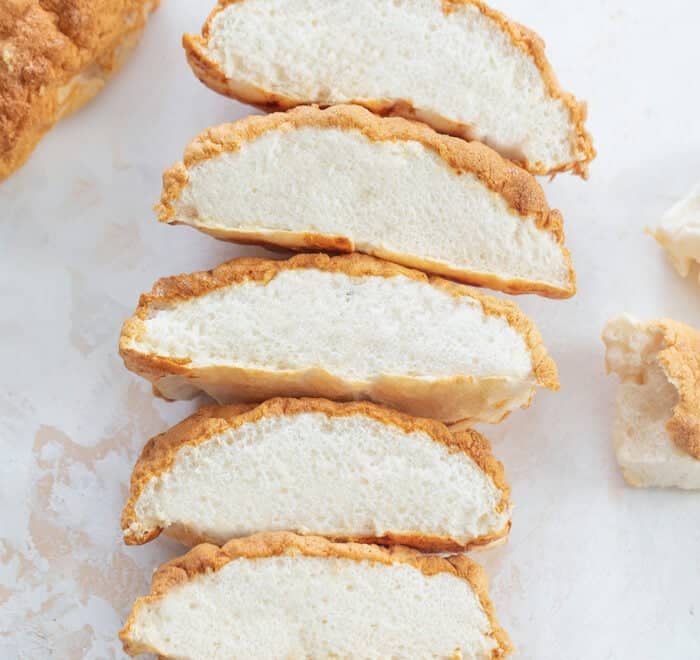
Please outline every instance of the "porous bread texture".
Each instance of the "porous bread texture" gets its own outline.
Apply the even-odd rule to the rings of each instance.
[[[483,285],[512,293],[537,293],[561,299],[575,293],[575,278],[569,252],[565,249],[561,213],[548,207],[542,189],[533,177],[483,145],[438,134],[424,125],[398,118],[381,118],[358,106],[335,106],[325,110],[304,106],[284,113],[250,117],[205,131],[187,147],[184,161],[164,172],[159,218],[165,222],[186,224],[221,239],[309,250],[359,251],[469,284]]]
[[[317,537],[304,537],[282,532],[232,540],[221,548],[205,544],[162,566],[153,577],[151,594],[138,599],[120,636],[128,655],[155,652],[162,657],[195,658],[351,657],[379,658],[402,657],[464,658],[478,660],[505,658],[513,651],[508,636],[498,624],[488,594],[488,581],[482,569],[464,555],[444,557],[419,555],[399,546],[388,549],[366,544],[339,544]]]
[[[336,400],[369,399],[412,414],[452,423],[473,421],[498,422],[517,406],[528,406],[537,386],[558,388],[555,364],[547,354],[538,331],[514,304],[492,298],[475,290],[357,253],[335,257],[320,255],[299,255],[286,261],[238,258],[211,271],[159,280],[151,294],[142,296],[135,315],[124,324],[119,350],[128,368],[150,379],[166,398],[188,398],[203,390],[219,402],[260,401],[277,396],[319,396]]]
[[[339,540],[403,544],[431,551],[458,550],[491,543],[505,536],[510,528],[509,489],[500,463],[492,455],[488,441],[474,430],[453,436],[444,425],[432,420],[414,418],[367,402],[339,403],[321,399],[274,399],[257,406],[207,407],[147,444],[132,473],[131,493],[121,518],[126,543],[140,545],[156,537],[162,529],[187,543],[210,541],[216,544],[257,532],[290,530],[321,535]]]
[[[621,380],[617,400],[617,415],[615,423],[615,448],[625,479],[633,486],[676,487],[686,489],[700,489],[700,333],[685,325],[669,320],[638,322],[627,315],[608,322],[603,337],[607,347],[607,370],[617,373]]]
[[[328,3],[321,0],[221,0],[203,27],[202,36],[184,35],[183,43],[192,69],[201,81],[216,91],[268,110],[281,110],[304,104],[330,105],[354,102],[378,113],[419,119],[441,132],[484,142],[536,174],[551,174],[569,170],[586,177],[588,164],[596,155],[585,127],[586,107],[560,88],[544,52],[544,44],[539,37],[478,0],[360,0],[350,3]]]
[[[100,91],[106,82],[124,63],[137,44],[149,13],[158,6],[158,0],[53,0],[49,2],[34,0],[11,0],[0,7],[0,180],[7,177],[25,162],[42,136],[59,120],[81,107]]]
[[[659,226],[651,232],[658,242],[666,249],[668,256],[677,272],[683,277],[688,277],[693,263],[700,263],[700,183],[690,191],[687,196],[678,202],[664,215]]]

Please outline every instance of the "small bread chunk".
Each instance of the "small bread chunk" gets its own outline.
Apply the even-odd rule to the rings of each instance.
[[[150,294],[142,296],[134,316],[123,327],[119,349],[127,367],[149,379],[160,394],[169,399],[191,398],[202,391],[222,403],[263,401],[276,396],[329,398],[335,400],[369,399],[408,413],[449,423],[498,422],[515,408],[528,406],[538,387],[558,388],[557,371],[535,327],[513,303],[485,295],[479,291],[357,253],[334,257],[323,254],[298,255],[286,261],[246,258],[234,260],[210,271],[159,280]]]
[[[674,267],[682,277],[688,277],[693,263],[700,263],[700,183],[690,193],[671,208],[664,216],[659,226],[651,232],[656,239],[665,249]]]
[[[138,599],[120,636],[127,654],[156,653],[159,657],[186,660],[266,660],[288,658],[419,658],[489,660],[505,658],[513,652],[508,636],[498,624],[488,594],[488,580],[482,569],[465,555],[445,557],[420,555],[398,545],[390,549],[372,545],[334,543],[322,538],[281,532],[254,536],[228,542],[225,546],[199,545],[184,556],[166,563],[154,574],[150,595]]]
[[[192,69],[203,82],[215,91],[268,110],[284,110],[299,105],[317,104],[324,107],[344,103],[357,103],[379,114],[397,115],[421,120],[441,132],[463,138],[482,141],[535,174],[547,175],[569,170],[586,177],[588,164],[596,154],[584,125],[587,107],[562,90],[546,57],[541,38],[478,0],[354,0],[348,3],[323,0],[221,0],[204,25],[201,36],[185,35],[183,42]]]
[[[9,0],[0,1],[0,181],[8,176],[25,162],[40,139],[57,121],[80,108],[101,90],[105,83],[125,62],[137,44],[149,13],[158,6],[158,0]]]
[[[606,363],[609,372],[615,372],[621,379],[617,399],[617,412],[614,431],[615,450],[626,481],[631,485],[639,487],[675,487],[685,489],[700,489],[700,332],[672,320],[638,322],[627,315],[609,321],[602,337],[607,347]]]
[[[257,532],[288,531],[316,534],[334,539],[390,544],[398,543],[437,553],[487,545],[505,537],[510,527],[509,490],[501,464],[493,457],[488,440],[473,430],[453,435],[442,423],[410,416],[367,402],[337,403],[322,399],[272,399],[258,406],[242,404],[225,407],[207,407],[151,441],[145,447],[132,473],[131,493],[121,519],[126,543],[139,545],[156,537],[162,530],[188,544],[203,542],[221,543]]]
[[[359,251],[468,284],[480,285],[511,293],[536,293],[555,298],[571,297],[575,291],[575,278],[568,249],[564,247],[562,214],[549,208],[542,189],[534,177],[484,145],[438,134],[424,125],[399,118],[381,118],[357,105],[326,108],[302,107],[283,113],[250,117],[205,131],[187,147],[184,161],[165,171],[159,216],[162,222],[186,224],[221,239],[304,250]]]

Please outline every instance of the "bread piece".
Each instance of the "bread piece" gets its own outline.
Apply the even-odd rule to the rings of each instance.
[[[440,422],[412,417],[367,402],[337,403],[322,399],[273,399],[253,408],[250,404],[205,408],[147,444],[133,471],[130,496],[122,515],[122,527],[127,544],[142,544],[156,537],[165,528],[168,534],[188,544],[203,542],[221,543],[257,532],[293,530],[343,540],[382,543],[399,543],[429,551],[461,550],[503,539],[510,529],[509,490],[501,464],[493,457],[488,441],[474,430],[454,435]]]
[[[206,131],[187,147],[184,161],[165,172],[159,216],[162,221],[190,225],[215,237],[245,243],[268,244],[283,247],[351,252],[356,250],[470,284],[482,285],[513,293],[540,293],[554,298],[570,297],[575,291],[575,278],[569,253],[565,248],[561,214],[548,208],[542,189],[533,177],[481,144],[440,135],[421,124],[398,118],[381,118],[358,106],[335,106],[326,110],[305,106],[283,113],[250,117]]]
[[[570,170],[585,177],[595,151],[585,127],[586,107],[560,88],[545,54],[541,38],[477,0],[357,0],[345,3],[329,3],[325,0],[221,0],[203,27],[202,36],[185,35],[183,42],[192,69],[203,82],[216,91],[267,110],[287,109],[304,104],[330,105],[355,102],[377,113],[420,119],[440,132],[486,143],[536,174],[550,174]]]
[[[320,396],[336,400],[371,399],[411,414],[450,422],[498,422],[515,408],[529,405],[537,386],[558,388],[556,367],[547,354],[538,331],[514,304],[486,296],[478,291],[360,254],[335,257],[302,254],[285,261],[246,258],[234,260],[210,271],[159,280],[150,294],[142,296],[134,316],[124,324],[119,348],[127,367],[152,381],[158,393],[169,399],[190,398],[202,390],[221,403],[261,401],[276,396]]]
[[[621,380],[617,400],[617,417],[615,423],[615,450],[625,478],[630,485],[641,487],[676,487],[686,489],[700,489],[700,332],[672,320],[638,322],[627,315],[608,322],[602,337],[607,346],[607,368],[619,375]]]
[[[154,575],[150,595],[138,599],[120,636],[127,654],[156,653],[165,658],[198,659],[352,658],[431,658],[484,660],[507,657],[513,650],[507,635],[498,624],[488,594],[488,579],[481,568],[465,556],[423,556],[401,547],[387,549],[371,545],[334,543],[319,537],[304,537],[282,532],[229,541],[224,547],[202,544],[183,556],[165,564]]]
[[[157,7],[158,0],[11,0],[0,3],[0,181],[8,176],[25,162],[40,139],[57,121],[81,107],[100,91],[106,82],[126,61],[138,42],[149,12]]]
[[[698,184],[687,196],[672,207],[664,216],[659,226],[651,232],[659,243],[665,248],[670,259],[677,272],[683,277],[688,277],[693,262],[700,263],[700,184]]]

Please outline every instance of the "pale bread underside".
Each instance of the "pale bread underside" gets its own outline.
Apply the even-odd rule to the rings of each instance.
[[[324,110],[306,107],[262,117],[251,117],[204,132],[187,149],[185,161],[165,172],[160,218],[166,222],[187,224],[222,239],[304,249],[356,250],[466,282],[515,293],[533,292],[558,298],[574,295],[575,279],[568,250],[564,249],[561,214],[548,208],[542,191],[535,179],[484,146],[441,135],[400,118],[380,118],[358,106],[337,106]]]
[[[415,556],[397,547],[391,551],[368,545],[331,543],[319,538],[282,533],[253,536],[221,547],[203,545],[163,566],[154,577],[152,595],[138,599],[120,636],[129,655],[154,651],[163,657],[194,658],[360,657],[373,658],[399,657],[472,658],[482,660],[507,657],[512,649],[506,633],[498,626],[488,596],[488,585],[481,568],[462,555],[448,558]]]
[[[360,0],[350,3],[328,3],[323,0],[223,0],[207,21],[201,38],[186,34],[184,43],[192,69],[203,82],[219,92],[265,108],[282,109],[313,102],[325,106],[341,103],[358,103],[383,114],[396,114],[420,119],[442,132],[482,141],[540,175],[569,170],[584,175],[595,152],[584,126],[586,107],[561,89],[545,56],[542,42],[536,35],[478,1],[444,2],[437,0]]]
[[[454,436],[438,422],[408,417],[370,403],[343,404],[314,399],[276,399],[239,413],[239,407],[207,408],[147,444],[134,470],[130,497],[121,519],[126,543],[144,543],[163,530],[188,543],[206,541],[217,543],[258,532],[291,530],[335,538],[406,544],[432,551],[456,550],[492,542],[506,535],[510,525],[508,490],[500,463],[492,456],[488,441],[473,430]]]
[[[515,407],[528,405],[538,384],[557,388],[556,369],[544,349],[537,331],[515,306],[443,280],[428,280],[424,275],[361,255],[330,258],[324,255],[301,255],[287,261],[235,260],[208,274],[194,274],[160,282],[124,327],[119,348],[128,367],[149,378],[167,398],[185,398],[203,390],[221,402],[262,400],[276,396],[324,396],[331,399],[370,398],[418,416],[432,417],[452,423],[464,420],[498,421]]]
[[[700,385],[697,350],[700,346],[700,335],[694,339],[694,345],[684,343],[682,338],[696,331],[671,321],[638,322],[628,317],[620,317],[607,323],[603,337],[606,344],[608,369],[618,374],[621,380],[617,396],[617,409],[614,431],[615,451],[625,478],[631,485],[641,487],[675,487],[685,489],[700,489],[700,408],[698,400]],[[679,371],[684,375],[676,379]]]

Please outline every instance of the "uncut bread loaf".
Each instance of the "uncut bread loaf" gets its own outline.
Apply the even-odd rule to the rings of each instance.
[[[122,66],[137,44],[148,15],[158,4],[158,0],[53,0],[47,3],[36,0],[12,0],[0,3],[0,180],[4,179],[25,162],[42,136],[59,120],[81,107],[100,91],[108,79]]]
[[[625,479],[631,485],[639,487],[675,487],[685,489],[700,489],[700,332],[672,320],[639,322],[627,315],[609,321],[602,336],[607,348],[606,362],[609,372],[615,372],[621,379],[617,397],[617,413],[614,429],[615,451]]]
[[[210,542],[219,544],[258,532],[289,531],[316,534],[337,540],[406,545],[429,551],[442,552],[486,545],[505,537],[510,527],[509,490],[501,464],[493,457],[488,440],[473,430],[452,434],[444,425],[433,420],[411,417],[368,402],[337,403],[322,399],[279,399],[259,404],[236,404],[226,407],[206,407],[147,444],[133,470],[130,496],[121,517],[125,543],[142,544],[156,537],[162,531],[188,544]]]
[[[221,403],[262,401],[275,396],[317,396],[337,400],[370,399],[411,414],[451,423],[480,421],[497,423],[515,408],[528,406],[537,387],[558,388],[556,366],[546,352],[538,331],[513,303],[489,297],[476,290],[360,254],[331,257],[324,254],[305,254],[283,261],[250,258],[236,259],[210,271],[161,279],[150,293],[142,296],[134,316],[123,325],[119,349],[127,367],[152,381],[156,392],[169,399],[191,398],[202,390]]]
[[[420,555],[400,546],[388,549],[373,545],[334,543],[318,537],[281,533],[258,535],[228,542],[224,547],[201,544],[185,555],[163,565],[154,575],[150,594],[137,600],[120,635],[127,654],[156,653],[159,657],[186,660],[301,658],[427,658],[487,660],[507,657],[513,651],[508,636],[497,622],[488,593],[488,581],[482,569],[465,555],[446,557]]]
[[[201,36],[185,35],[183,42],[193,72],[215,91],[268,110],[279,110],[305,104],[331,105],[354,102],[380,114],[393,114],[421,120],[441,132],[486,143],[535,174],[549,174],[569,170],[584,176],[595,152],[585,127],[586,107],[559,87],[539,37],[478,0],[357,0],[345,3],[319,0],[221,0],[204,25]]]
[[[438,134],[424,125],[399,118],[381,118],[357,105],[326,108],[302,107],[283,113],[250,117],[205,131],[188,146],[183,161],[165,172],[159,215],[161,221],[189,225],[221,239],[306,250],[359,251],[469,284],[481,285],[512,293],[536,293],[561,299],[575,293],[575,278],[569,253],[565,247],[561,214],[548,206],[542,189],[534,177],[482,144]]]

